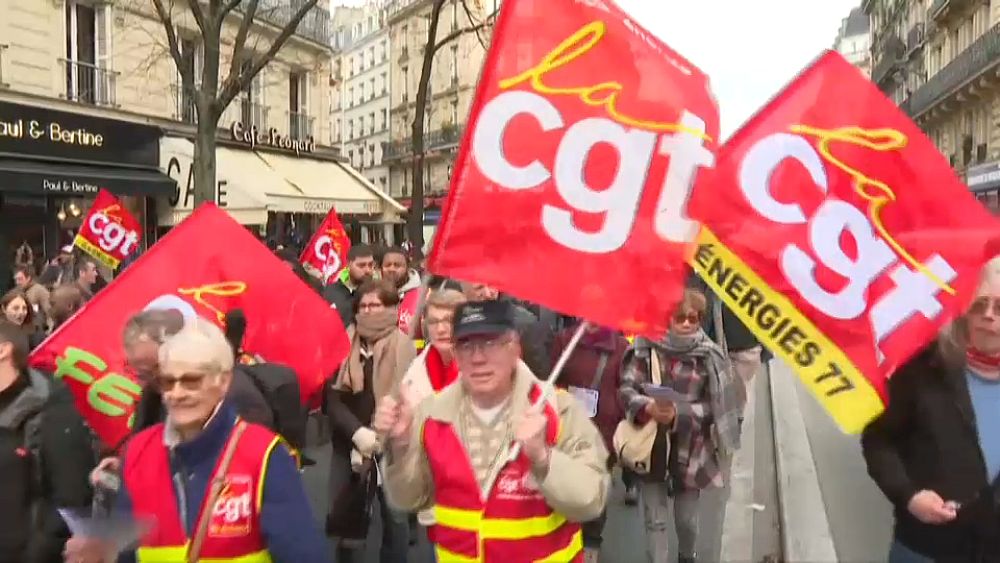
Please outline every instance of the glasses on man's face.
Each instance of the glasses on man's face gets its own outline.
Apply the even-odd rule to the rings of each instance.
[[[381,303],[361,303],[359,306],[359,311],[369,311],[367,312],[378,311],[383,309],[386,307]]]
[[[160,374],[154,377],[153,381],[158,391],[162,394],[172,391],[176,385],[180,385],[181,389],[188,391],[196,391],[201,388],[205,378],[205,374],[185,374],[179,377],[172,377]]]
[[[456,344],[455,349],[457,353],[466,357],[470,357],[478,351],[485,355],[494,355],[504,347],[511,340],[509,336],[500,336],[463,339]]]
[[[701,316],[697,313],[692,312],[690,313],[682,314],[678,314],[674,315],[673,319],[676,324],[681,325],[686,323],[695,325],[699,324],[701,320]]]
[[[453,322],[453,317],[449,316],[447,317],[443,317],[437,318],[431,317],[427,317],[426,321],[427,327],[433,327],[441,325],[451,325]]]
[[[969,309],[969,313],[972,314],[981,316],[989,312],[996,317],[1000,317],[1000,299],[995,299],[987,297],[983,297],[974,300]]]

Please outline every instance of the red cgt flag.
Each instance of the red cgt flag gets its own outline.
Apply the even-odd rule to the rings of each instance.
[[[340,271],[346,262],[348,253],[351,247],[351,242],[339,219],[335,209],[332,208],[300,256],[300,263],[321,273],[322,279],[324,284]]]
[[[973,198],[932,143],[892,102],[837,53],[828,52],[807,69],[721,148],[709,188],[695,191],[689,211],[705,225],[692,264],[710,286],[774,353],[786,360],[846,432],[857,432],[883,409],[885,380],[967,305],[985,259],[983,242],[998,236],[998,222]]]
[[[501,11],[455,170],[450,193],[429,259],[429,269],[439,275],[493,285],[516,296],[623,330],[661,336],[686,279],[685,257],[697,233],[697,225],[684,217],[684,206],[701,168],[713,165],[713,148],[718,132],[718,111],[704,74],[633,21],[610,1],[582,3],[574,0],[506,0]]]
[[[176,227],[48,339],[30,357],[31,366],[52,372],[71,387],[81,413],[106,445],[117,445],[128,433],[132,409],[142,389],[126,365],[120,336],[127,320],[137,312],[151,308],[176,308],[189,317],[197,315],[222,325],[227,311],[238,307],[245,312],[248,324],[243,346],[249,353],[293,367],[299,376],[304,399],[314,395],[347,354],[349,343],[338,315],[328,305],[252,235],[216,206],[206,203]]]
[[[102,188],[96,197],[75,238],[74,245],[80,248],[111,269],[117,268],[120,263],[139,247],[142,232],[139,222],[126,210],[117,197],[106,190]]]

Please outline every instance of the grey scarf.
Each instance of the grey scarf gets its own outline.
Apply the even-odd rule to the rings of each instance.
[[[713,436],[720,454],[727,457],[740,448],[741,431],[739,420],[742,410],[742,401],[741,382],[735,377],[729,360],[720,348],[700,329],[695,334],[684,336],[669,333],[660,341],[655,343],[656,347],[662,349],[666,354],[677,357],[702,358],[708,371],[708,381],[713,430]]]

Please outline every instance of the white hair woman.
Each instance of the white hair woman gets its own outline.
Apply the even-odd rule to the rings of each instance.
[[[221,329],[207,320],[189,318],[179,332],[165,340],[159,350],[159,367],[152,380],[162,395],[167,419],[135,435],[128,443],[122,470],[122,490],[117,500],[117,511],[154,525],[134,552],[126,555],[125,560],[191,560],[242,559],[257,561],[320,561],[328,559],[325,542],[314,519],[294,460],[289,450],[271,430],[242,420],[225,398],[232,379],[234,354]],[[67,545],[67,561],[106,561],[108,548],[100,539],[74,538]]]
[[[1000,312],[1000,256],[986,264],[975,298],[966,313],[943,331],[940,338],[891,377],[888,384],[888,405],[885,411],[866,428],[861,440],[869,474],[895,507],[894,539],[888,559],[890,563],[945,561],[994,561],[1000,559],[1000,516],[994,491],[1000,491]]]

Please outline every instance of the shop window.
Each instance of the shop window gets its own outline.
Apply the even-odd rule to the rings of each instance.
[[[115,103],[115,84],[116,74],[110,69],[111,57],[111,6],[107,4],[98,4],[82,0],[65,0],[65,49],[66,94],[67,98],[74,101],[99,105],[111,105]]]
[[[405,65],[401,67],[401,90],[402,102],[408,102],[408,66]]]

